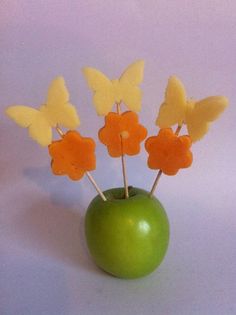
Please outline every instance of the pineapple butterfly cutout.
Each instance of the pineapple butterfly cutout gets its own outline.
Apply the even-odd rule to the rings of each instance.
[[[6,114],[12,119],[20,126],[28,129],[29,136],[32,138],[42,146],[48,146],[52,141],[52,128],[58,125],[71,129],[75,129],[80,123],[78,115],[75,108],[69,101],[69,93],[66,87],[63,77],[59,76],[52,81],[49,87],[46,102],[37,109],[27,106],[21,105],[11,106],[6,109]]]

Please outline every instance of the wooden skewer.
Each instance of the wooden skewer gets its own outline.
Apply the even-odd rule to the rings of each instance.
[[[125,199],[128,199],[129,198],[128,185],[127,180],[126,169],[126,165],[124,155],[121,156],[122,166],[122,170],[124,183],[125,193]]]
[[[179,134],[183,124],[179,125],[178,124],[177,130],[176,128],[175,135],[177,135],[178,137]]]
[[[87,177],[92,184],[103,200],[103,201],[107,201],[107,200],[101,189],[100,189],[98,185],[91,174],[87,171],[85,173]],[[62,131],[58,125],[56,126],[56,130],[61,137],[65,136],[64,135],[63,131]]]
[[[162,170],[159,170],[156,177],[152,187],[149,195],[151,196],[149,197],[153,197],[153,195],[157,186],[159,181],[162,174]]]
[[[92,175],[91,176],[90,172],[86,171],[88,172],[85,173],[88,178],[93,185],[96,190],[99,194],[103,200],[103,201],[107,201],[107,200],[105,196],[101,190],[98,186]]]
[[[156,189],[162,174],[163,173],[162,170],[159,170],[156,177],[150,192],[149,195],[151,197],[153,197],[155,190]],[[182,123],[181,125],[178,125],[177,130],[176,128],[175,135],[177,135],[178,136],[180,131],[182,127]]]
[[[125,193],[125,199],[128,199],[129,198],[128,185],[127,180],[126,167],[125,158],[123,152],[123,139],[121,135],[120,139],[121,137],[121,144],[122,156],[121,154],[122,170],[123,178]],[[121,111],[120,107],[120,103],[117,103],[117,112],[120,116]]]
[[[64,135],[63,131],[60,129],[58,125],[56,126],[56,130],[61,137],[65,136]]]

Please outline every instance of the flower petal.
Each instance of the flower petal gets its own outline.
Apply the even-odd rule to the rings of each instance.
[[[157,136],[153,136],[148,138],[145,143],[145,147],[149,155],[147,163],[149,168],[154,169],[160,169],[167,175],[175,175],[180,168],[185,168],[189,167],[192,163],[192,159],[193,159],[191,151],[189,150],[191,146],[191,140],[189,136],[178,136],[173,133],[172,129],[168,128],[160,129],[160,130]]]
[[[138,154],[140,151],[140,142],[144,140],[147,135],[147,131],[146,128],[138,123],[138,116],[135,112],[128,111],[121,114],[111,112],[106,116],[105,121],[105,126],[99,130],[98,136],[100,141],[107,146],[107,149],[110,156],[115,157],[119,157],[123,154],[134,155]]]
[[[61,140],[57,141],[53,141],[51,145],[49,145],[49,153],[52,158],[52,170],[55,175],[68,175],[71,179],[76,180],[81,179],[86,171],[94,170],[96,168],[95,143],[93,139],[89,138],[82,137],[77,131],[68,131]]]

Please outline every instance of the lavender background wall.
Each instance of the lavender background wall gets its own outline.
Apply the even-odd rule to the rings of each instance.
[[[2,0],[0,6],[0,144],[0,314],[5,315],[74,315],[163,314],[167,315],[218,314],[230,315],[236,313],[236,217],[235,200],[236,188],[235,146],[236,96],[236,2],[232,0],[167,1],[162,0],[94,1],[54,0],[50,1]],[[94,137],[104,120],[96,116],[91,100],[91,95],[82,76],[81,67],[88,65],[96,67],[112,78],[117,77],[128,64],[141,57],[146,60],[144,81],[142,87],[144,94],[141,121],[148,126],[149,135],[156,133],[154,122],[164,91],[168,77],[175,73],[184,81],[189,97],[202,98],[209,95],[222,94],[230,98],[230,106],[218,122],[213,125],[208,135],[193,147],[194,161],[192,168],[180,172],[176,177],[162,177],[157,194],[167,210],[171,226],[171,240],[168,253],[160,268],[153,274],[143,279],[130,281],[119,280],[108,276],[96,268],[87,254],[83,238],[83,218],[88,204],[95,193],[85,178],[79,183],[70,182],[67,178],[58,178],[51,175],[47,150],[41,148],[27,137],[27,130],[20,129],[4,116],[4,107],[13,104],[26,104],[38,107],[44,100],[49,82],[57,75],[61,74],[65,77],[72,101],[77,106],[82,122],[80,129],[82,134]],[[108,157],[104,147],[98,144],[97,157],[97,169],[93,174],[103,189],[121,185],[120,161]],[[127,161],[129,183],[149,189],[156,173],[146,168],[146,152]]]

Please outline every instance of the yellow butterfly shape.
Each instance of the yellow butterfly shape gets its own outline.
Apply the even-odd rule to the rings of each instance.
[[[70,129],[75,129],[80,123],[80,121],[75,108],[72,104],[69,103],[69,94],[64,81],[63,77],[56,77],[51,83],[49,87],[48,92],[46,103],[41,106],[38,110],[34,108],[26,106],[20,105],[15,106],[11,106],[6,109],[6,114],[17,123],[20,127],[28,128],[29,134],[33,139],[43,146],[49,145],[52,141],[52,127],[57,127],[55,126],[60,125]]]
[[[199,101],[189,100],[186,97],[185,89],[182,83],[176,76],[173,76],[169,79],[165,94],[165,98],[164,102],[161,106],[159,112],[156,123],[160,128],[168,128],[175,124],[182,125],[184,122],[187,126],[188,132],[193,142],[201,139],[208,131],[211,122],[212,122],[218,118],[228,105],[228,99],[223,96],[214,96],[208,97]]]
[[[90,88],[94,93],[93,101],[98,115],[104,116],[108,114],[111,110],[114,104],[118,104],[122,102],[131,110],[137,112],[141,110],[141,102],[142,94],[140,89],[138,85],[142,82],[143,78],[144,66],[144,60],[139,60],[128,66],[119,79],[111,80],[105,76],[102,72],[94,68],[88,67],[84,68],[83,71],[85,77]]]

